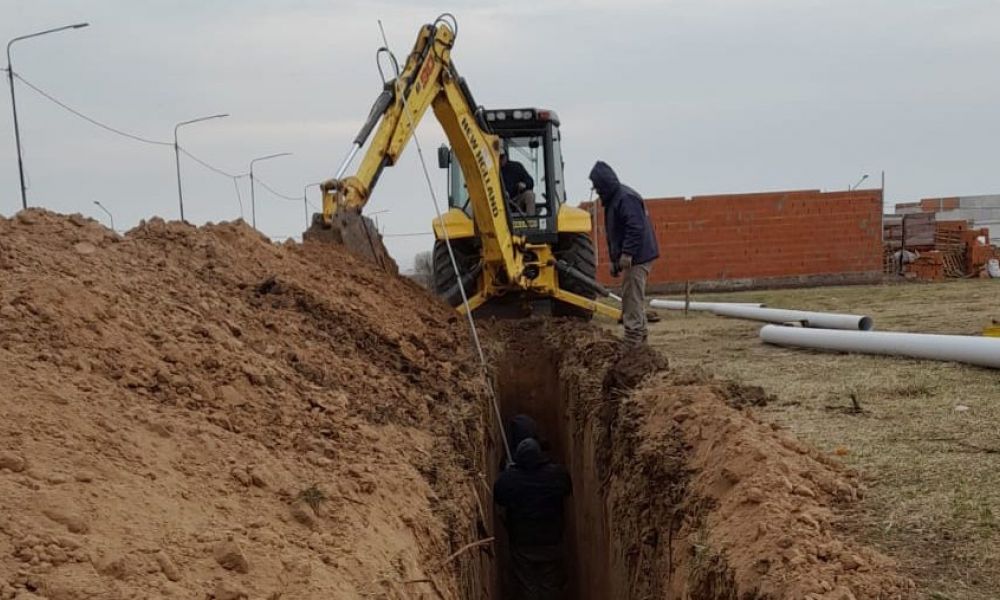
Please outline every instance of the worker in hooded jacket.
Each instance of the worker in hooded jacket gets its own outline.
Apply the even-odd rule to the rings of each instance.
[[[538,440],[529,436],[518,443],[513,458],[513,464],[498,476],[493,489],[494,500],[504,511],[502,518],[508,535],[514,600],[561,600],[564,596],[567,578],[564,560],[565,548],[563,543],[565,499],[571,494],[572,488],[569,473],[563,465],[552,462],[544,455]]]
[[[613,278],[623,274],[622,293],[622,320],[624,328],[624,341],[627,348],[644,344],[648,338],[647,319],[645,308],[645,286],[654,260],[659,257],[658,244],[641,196],[638,192],[620,182],[612,168],[603,161],[597,161],[590,173],[590,179],[604,209],[606,235]]]

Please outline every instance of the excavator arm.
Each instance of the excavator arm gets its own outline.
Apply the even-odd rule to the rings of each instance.
[[[463,173],[473,210],[472,215],[481,249],[481,261],[478,267],[456,284],[469,291],[468,309],[473,310],[493,297],[515,289],[554,299],[618,319],[620,310],[561,289],[558,284],[557,261],[550,244],[529,244],[523,236],[514,235],[509,224],[499,165],[500,139],[489,131],[466,83],[450,60],[456,29],[441,17],[435,23],[422,26],[412,50],[396,78],[388,81],[373,105],[367,120],[353,141],[352,149],[334,178],[322,183],[323,199],[322,226],[351,228],[360,223],[364,235],[341,233],[340,240],[349,245],[373,245],[369,225],[359,216],[384,169],[396,163],[427,110],[431,108],[444,131]],[[345,171],[374,130],[374,134],[355,175],[343,177]]]
[[[398,77],[388,82],[385,89],[376,100],[365,124],[354,141],[354,150],[363,146],[377,121],[378,127],[355,175],[323,182],[323,221],[329,225],[338,211],[361,212],[384,168],[396,163],[428,108],[432,108],[446,135],[466,178],[469,193],[473,206],[487,208],[474,211],[474,220],[482,242],[484,262],[487,270],[497,275],[501,265],[508,278],[515,280],[521,276],[521,268],[514,251],[516,239],[509,229],[499,172],[499,139],[483,129],[476,115],[477,107],[468,88],[451,61],[450,53],[455,33],[445,22],[422,26],[413,49]]]

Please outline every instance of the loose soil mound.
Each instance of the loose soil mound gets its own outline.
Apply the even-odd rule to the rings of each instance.
[[[0,383],[0,598],[244,598],[472,597],[453,573],[475,568],[448,554],[477,537],[476,458],[482,445],[482,390],[467,348],[467,335],[451,311],[405,280],[389,276],[330,245],[273,245],[243,223],[198,227],[153,220],[119,237],[91,220],[30,209],[9,220],[0,218]]]
[[[120,238],[91,220],[32,210],[0,223],[0,383],[0,599],[238,598],[500,598],[504,563],[503,523],[493,518],[488,479],[502,465],[503,451],[462,320],[420,288],[330,245],[274,245],[242,223],[201,227],[152,220]],[[542,320],[494,324],[485,336],[502,413],[528,412],[537,418],[553,454],[570,467],[575,493],[567,526],[574,599],[653,598],[815,600],[910,599],[913,584],[897,575],[892,561],[848,539],[837,526],[840,507],[858,499],[856,479],[834,462],[756,420],[743,407],[768,401],[762,391],[667,369],[664,357],[647,350],[623,360],[613,337],[579,321]]]

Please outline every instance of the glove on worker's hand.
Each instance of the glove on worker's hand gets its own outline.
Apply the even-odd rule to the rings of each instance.
[[[631,267],[633,263],[633,259],[631,255],[626,254],[622,254],[619,259],[617,263],[617,268],[620,273],[627,270]]]

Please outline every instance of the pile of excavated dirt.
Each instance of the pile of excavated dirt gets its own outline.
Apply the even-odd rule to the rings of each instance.
[[[201,227],[151,220],[121,237],[88,219],[30,210],[0,221],[0,383],[0,598],[99,599],[136,598],[471,598],[478,561],[467,553],[449,559],[452,552],[480,537],[484,515],[478,496],[485,400],[464,329],[452,311],[410,282],[390,276],[330,245],[274,245],[242,223]]]
[[[218,600],[298,598],[501,598],[505,579],[504,529],[489,500],[490,481],[503,463],[503,447],[462,319],[419,287],[327,244],[272,244],[242,223],[198,227],[153,220],[120,237],[88,219],[30,209],[0,223],[0,599],[208,598]],[[553,457],[568,465],[575,488],[566,524],[571,598],[742,600],[909,600],[915,592],[890,559],[854,542],[837,522],[862,491],[857,478],[837,463],[754,418],[750,408],[769,401],[761,390],[668,369],[665,358],[647,349],[620,360],[617,340],[585,323],[547,319],[490,324],[484,334],[502,416],[525,412],[537,419]]]
[[[620,360],[617,342],[603,334],[564,323],[542,321],[503,324],[496,333],[502,341],[489,349],[498,366],[497,378],[504,416],[523,412],[535,416],[555,459],[568,464],[574,487],[569,559],[574,571],[571,597],[590,600],[610,598],[846,600],[915,598],[914,583],[898,574],[893,560],[850,539],[839,519],[863,491],[858,478],[833,459],[803,445],[784,432],[758,421],[745,407],[767,401],[762,390],[714,380],[703,373],[667,370],[666,359],[648,348]]]

